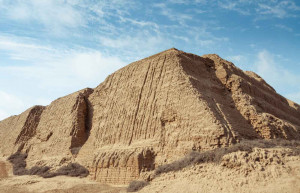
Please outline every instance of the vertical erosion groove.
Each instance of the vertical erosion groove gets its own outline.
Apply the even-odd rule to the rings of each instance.
[[[91,123],[92,115],[93,115],[92,106],[89,101],[88,97],[92,92],[92,90],[88,90],[88,92],[81,93],[77,96],[76,101],[73,107],[73,111],[75,111],[74,116],[74,120],[73,127],[70,133],[71,137],[72,135],[70,149],[72,154],[77,154],[82,146],[84,145],[88,138],[90,134],[91,127],[92,127]]]
[[[93,109],[93,108],[90,101],[89,101],[88,97],[84,97],[84,99],[86,106],[85,122],[85,130],[87,135],[87,139],[89,137],[92,126]]]
[[[24,125],[15,142],[15,146],[17,144],[24,144],[21,146],[25,146],[23,145],[36,134],[36,129],[39,123],[41,116],[42,113],[45,108],[46,107],[40,106],[36,106],[32,108],[28,114],[26,121]]]
[[[137,107],[135,111],[134,118],[132,126],[133,127],[132,130],[131,135],[129,141],[128,145],[129,144],[130,145],[132,143],[133,137],[135,130],[135,125],[137,121],[137,117],[140,107],[141,100],[144,89],[146,82],[149,72],[149,70],[151,66],[152,62],[149,62],[149,63],[146,73],[141,89],[139,95],[138,100]]]

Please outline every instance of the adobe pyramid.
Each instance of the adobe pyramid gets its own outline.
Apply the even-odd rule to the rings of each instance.
[[[109,76],[104,82],[94,89],[85,89],[56,100],[46,107],[36,106],[17,116],[14,116],[0,122],[0,156],[8,156],[18,151],[27,153],[27,166],[44,165],[55,167],[71,162],[78,162],[89,170],[91,179],[106,183],[126,184],[140,176],[145,175],[159,165],[172,161],[193,150],[201,151],[230,145],[244,139],[269,139],[273,138],[300,139],[300,109],[299,105],[281,96],[259,76],[252,72],[245,72],[215,54],[200,56],[183,52],[173,48],[136,62],[132,63]]]

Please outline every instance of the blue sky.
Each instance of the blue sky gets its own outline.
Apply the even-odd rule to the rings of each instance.
[[[46,105],[57,98],[86,87],[95,87],[104,80],[106,76],[127,64],[172,47],[199,55],[215,53],[232,62],[243,70],[250,70],[259,74],[282,95],[300,103],[300,62],[298,58],[300,53],[300,2],[295,0],[182,0],[150,1],[142,0],[138,1],[130,0],[85,0],[0,0],[0,120],[12,115],[17,114],[36,104]]]

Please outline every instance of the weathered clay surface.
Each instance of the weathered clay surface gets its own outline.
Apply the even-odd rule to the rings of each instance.
[[[88,138],[89,130],[86,123],[88,107],[86,100],[87,96],[94,90],[91,89],[85,89],[53,101],[49,106],[47,106],[43,112],[34,137],[25,144],[24,149],[28,154],[27,163],[29,167],[36,165],[40,165],[57,166],[63,163],[67,160],[71,160]]]
[[[101,154],[97,154],[99,155],[93,160],[96,161],[93,165],[95,167],[90,168],[90,172],[92,179],[96,180],[101,182],[110,184],[118,182],[120,184],[127,184],[136,179],[140,177],[140,173],[145,172],[149,172],[155,168],[154,161],[155,163],[155,157],[154,152],[149,149],[140,151],[138,150],[130,150],[116,151],[112,149],[111,151],[106,151]]]
[[[239,69],[229,62],[220,58],[218,55],[206,55],[203,57],[211,59],[215,63],[216,73],[219,78],[224,85],[231,93],[236,109],[238,109],[243,117],[248,121],[249,121],[254,129],[260,137],[268,139],[273,138],[300,139],[300,106],[276,93],[277,92],[259,76],[252,72],[244,72]]]
[[[41,114],[45,108],[46,107],[40,106],[34,106],[21,114],[17,116],[13,116],[4,120],[0,122],[0,138],[1,136],[0,145],[0,155],[3,156],[8,156],[12,154],[20,148],[22,148],[27,141],[31,138],[35,136],[36,132],[36,129],[39,123]]]
[[[56,100],[46,107],[37,106],[30,109],[18,116],[14,116],[0,122],[0,137],[4,139],[0,143],[0,152],[2,156],[7,156],[17,151],[28,152],[27,164],[29,168],[35,165],[45,165],[55,167],[72,161],[76,161],[89,169],[91,178],[100,182],[116,184],[125,184],[134,179],[144,176],[158,165],[175,160],[193,149],[201,151],[230,145],[244,139],[275,138],[300,139],[300,106],[281,96],[259,76],[252,72],[245,72],[239,69],[229,62],[214,54],[201,57],[174,49],[170,49],[139,61],[132,63],[109,76],[104,82],[94,89],[85,89]]]
[[[274,192],[279,193],[284,192],[289,193],[300,192],[300,156],[292,154],[296,152],[295,149],[299,149],[299,144],[292,147],[283,147],[278,144],[280,146],[265,148],[254,148],[252,152],[240,151],[224,155],[220,163],[206,163],[193,165],[184,168],[178,171],[173,171],[163,174],[152,180],[150,184],[142,189],[139,193],[153,193],[157,192],[172,193],[179,193],[202,192],[212,193],[216,192],[233,193],[237,192],[242,193],[261,193]]]

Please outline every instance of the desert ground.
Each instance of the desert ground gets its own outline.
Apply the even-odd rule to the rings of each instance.
[[[126,192],[126,187],[122,186],[112,186],[103,184],[84,178],[77,178],[65,176],[59,176],[51,178],[45,178],[34,175],[13,176],[12,171],[12,165],[5,160],[0,160],[0,192],[3,193],[49,193],[78,193],[82,192],[95,193],[109,193]]]
[[[45,178],[34,175],[28,175],[16,176],[12,174],[12,165],[6,159],[1,159],[0,164],[0,192],[3,193],[72,193],[82,192],[93,193],[116,193],[136,191],[143,193],[157,193],[161,192],[172,193],[176,192],[184,193],[194,192],[201,193],[207,192],[211,193],[213,192],[270,193],[295,193],[300,192],[300,143],[281,140],[271,141],[272,142],[257,141],[246,142],[236,148],[228,148],[223,151],[209,151],[206,153],[191,153],[180,159],[169,164],[159,167],[149,175],[148,181],[144,187],[137,186],[129,190],[127,185],[110,185],[97,182],[89,179],[88,177],[84,178],[64,176],[58,176],[51,178]]]

